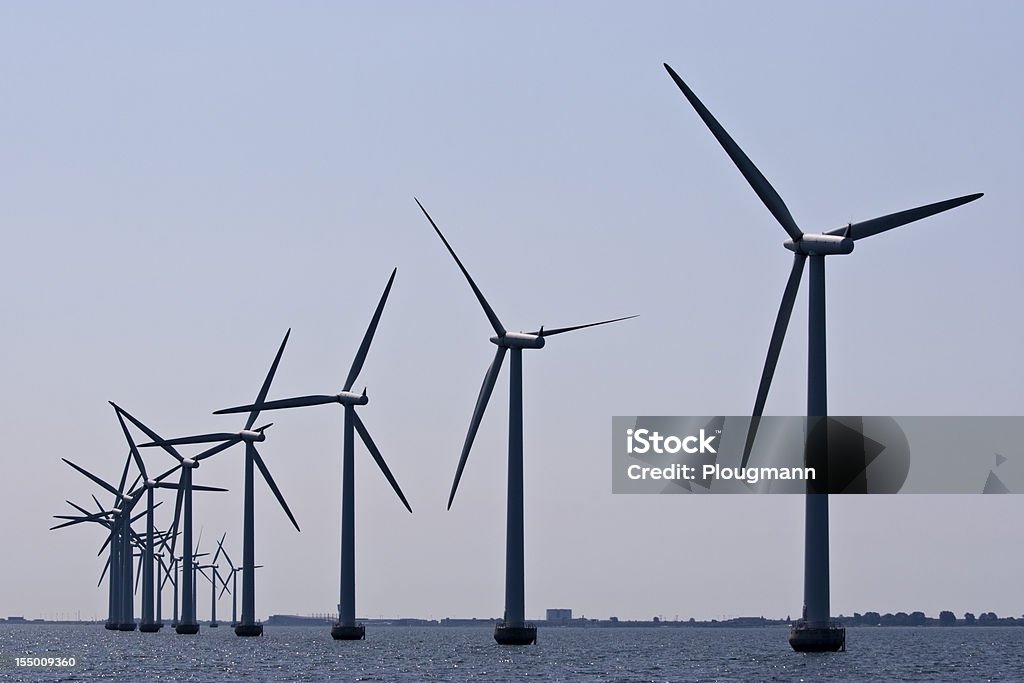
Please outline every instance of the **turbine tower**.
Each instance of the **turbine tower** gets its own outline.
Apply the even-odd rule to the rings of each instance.
[[[965,204],[981,197],[982,193],[971,194],[899,212],[819,233],[805,233],[800,230],[781,197],[687,85],[668,64],[664,64],[668,73],[758,196],[789,236],[783,245],[795,255],[772,334],[753,410],[753,417],[745,446],[742,465],[746,466],[776,366],[806,261],[810,258],[808,339],[807,440],[805,459],[827,463],[827,429],[815,429],[827,416],[826,377],[825,282],[825,256],[851,254],[857,241]],[[831,620],[829,600],[829,568],[828,493],[806,493],[805,505],[804,615],[790,631],[789,641],[794,650],[819,652],[845,649],[845,629]]]
[[[510,378],[506,555],[505,608],[503,620],[496,625],[494,637],[499,644],[524,645],[536,642],[536,626],[525,622],[524,552],[522,376],[522,349],[543,349],[547,337],[581,329],[625,320],[637,316],[631,316],[569,327],[535,331],[528,333],[507,331],[432,218],[417,199],[417,203],[465,277],[495,332],[490,340],[498,348],[484,379],[461,454],[448,502],[450,509],[471,448],[506,354],[510,352]]]
[[[329,395],[311,395],[264,402],[261,407],[263,411],[337,403],[344,407],[344,427],[340,596],[339,620],[331,628],[332,637],[337,640],[359,640],[365,638],[365,625],[356,623],[355,604],[355,532],[354,435],[357,431],[367,449],[405,507],[412,512],[409,504],[364,424],[356,412],[355,407],[368,404],[365,387],[361,395],[351,390],[362,368],[398,269],[394,269],[392,273],[355,357],[341,392]],[[219,410],[214,414],[228,414],[249,412],[260,407],[255,404]]]
[[[142,446],[160,446],[166,448],[186,444],[220,443],[210,451],[217,452],[240,443],[245,442],[243,522],[242,607],[241,619],[234,629],[237,636],[261,636],[264,626],[255,619],[255,571],[254,494],[254,467],[258,469],[296,530],[301,530],[255,445],[255,442],[263,442],[266,438],[265,431],[271,424],[253,430],[253,426],[261,411],[290,334],[290,328],[286,333],[251,409],[243,430],[236,433],[215,433],[164,440],[154,437],[152,443]],[[191,566],[186,562],[183,570],[187,575]],[[189,526],[186,520],[186,531]]]

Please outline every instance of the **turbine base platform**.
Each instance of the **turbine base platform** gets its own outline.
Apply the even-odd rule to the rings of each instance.
[[[263,635],[263,623],[249,624],[240,623],[234,627],[235,635],[241,637],[255,637]]]
[[[163,624],[157,623],[140,623],[138,628],[140,632],[147,633],[154,633],[159,631]]]
[[[331,629],[331,635],[334,640],[365,640],[365,626],[361,624],[346,626],[336,622]]]
[[[218,622],[210,622],[209,625],[210,628],[214,628],[219,626]]]
[[[505,645],[525,645],[536,644],[537,636],[537,629],[535,625],[529,624],[525,624],[518,626],[505,625],[504,623],[499,623],[495,625],[494,639],[498,644]]]
[[[104,627],[107,630],[118,630],[118,625],[115,623],[109,622],[105,622]]]
[[[137,626],[136,622],[130,622],[128,623],[121,623],[117,625],[117,630],[122,631],[132,631],[136,630]]]
[[[846,632],[844,627],[837,622],[831,622],[827,625],[812,627],[801,619],[791,629],[789,635],[789,643],[794,651],[801,652],[829,652],[846,651]]]
[[[175,628],[176,634],[182,634],[191,635],[198,634],[200,630],[199,624],[191,624],[179,623]]]

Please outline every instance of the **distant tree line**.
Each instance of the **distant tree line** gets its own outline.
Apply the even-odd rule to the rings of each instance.
[[[944,610],[939,613],[938,619],[927,617],[923,612],[917,611],[910,613],[901,612],[881,614],[877,612],[854,613],[853,617],[840,615],[839,620],[845,625],[882,626],[926,626],[930,625],[947,626],[969,626],[973,625],[988,626],[1024,626],[1024,614],[1021,618],[1009,617],[999,617],[995,612],[985,612],[977,616],[970,612],[965,612],[962,618],[958,619],[952,611]]]

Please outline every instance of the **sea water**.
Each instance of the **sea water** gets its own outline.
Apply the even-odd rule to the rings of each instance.
[[[0,625],[0,680],[25,681],[625,681],[675,682],[702,681],[1024,681],[1024,627],[859,627],[847,629],[847,652],[828,654],[800,654],[789,650],[786,627],[744,628],[660,627],[614,628],[540,627],[536,646],[504,647],[493,642],[491,628],[368,626],[365,641],[333,641],[327,627],[267,627],[262,638],[238,638],[226,624],[212,630],[204,625],[198,636],[180,636],[167,626],[158,634],[108,631],[100,625]],[[74,667],[16,667],[14,657],[75,657]]]

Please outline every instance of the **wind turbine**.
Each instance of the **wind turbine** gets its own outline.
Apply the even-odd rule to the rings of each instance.
[[[746,465],[776,366],[806,261],[810,257],[809,311],[808,332],[807,455],[827,463],[827,431],[814,428],[824,422],[827,412],[826,377],[825,284],[825,256],[851,254],[857,241],[965,204],[981,197],[982,193],[971,194],[899,212],[819,233],[805,233],[800,230],[781,197],[746,155],[673,69],[665,63],[668,73],[758,196],[790,237],[783,245],[795,254],[792,267],[772,334],[753,410],[753,416],[744,451],[742,465]],[[829,601],[828,493],[807,493],[805,504],[804,616],[790,631],[789,643],[797,651],[834,651],[845,648],[845,629],[831,620]]]
[[[542,327],[537,331],[528,333],[507,331],[434,221],[417,198],[417,203],[465,277],[495,332],[490,341],[497,346],[497,351],[484,379],[461,454],[448,502],[450,509],[472,445],[507,351],[511,351],[509,417],[505,606],[504,619],[496,625],[494,637],[499,644],[524,645],[536,642],[536,626],[525,622],[523,492],[522,349],[543,349],[547,337],[636,317],[632,316],[562,328],[546,330]]]
[[[140,455],[135,442],[123,418],[128,414],[111,402],[130,450],[130,456],[135,462],[142,476],[143,487],[140,491],[145,491],[147,497],[146,516],[147,529],[142,568],[143,593],[142,604],[142,619],[138,629],[142,632],[157,632],[162,627],[159,618],[155,618],[156,588],[154,577],[154,497],[156,488],[180,489],[180,483],[174,484],[162,481],[183,465],[181,463],[153,479],[149,478],[144,462]],[[215,490],[224,491],[227,489],[215,489],[208,487],[197,487],[201,490]]]
[[[179,482],[176,487],[178,491],[173,521],[170,554],[173,560],[178,527],[182,511],[184,511],[183,556],[183,567],[191,567],[193,558],[192,553],[192,491],[227,491],[222,488],[196,485],[192,483],[192,471],[199,467],[200,462],[228,448],[233,442],[221,443],[191,458],[184,458],[169,442],[164,442],[160,436],[132,415],[115,404],[111,403],[118,415],[126,418],[151,439],[154,443],[143,444],[139,447],[158,445],[177,460],[179,464],[160,477],[165,476],[180,468]],[[196,616],[194,601],[186,599],[195,591],[193,572],[182,570],[182,596],[181,619],[175,618],[175,631],[179,634],[193,635],[199,632],[199,625]],[[175,597],[175,608],[177,611],[177,597]],[[175,593],[179,586],[175,581]]]
[[[160,539],[161,550],[153,555],[157,563],[156,590],[156,621],[161,629],[163,625],[162,616],[162,593],[163,589],[170,577],[171,566],[164,562],[165,552],[170,555],[170,547],[168,543],[170,532],[168,532]],[[175,612],[177,607],[175,604]]]
[[[131,493],[125,493],[125,484],[131,459],[130,455],[123,470],[121,481],[117,488],[84,468],[66,459],[61,459],[68,465],[114,495],[116,512],[111,520],[110,531],[106,541],[100,550],[100,555],[110,543],[111,598],[110,603],[113,620],[108,622],[106,627],[110,630],[133,631],[137,626],[134,619],[134,602],[132,594],[132,571],[133,567],[131,545],[134,532],[131,528],[133,506],[141,499],[144,489],[134,489],[135,483],[130,487]]]
[[[237,575],[239,568],[234,565],[228,553],[223,547],[224,536],[221,540],[218,544],[218,552],[223,554],[230,568],[229,577],[232,583],[230,590],[232,597],[232,614],[231,627],[236,626],[238,622],[237,615]],[[222,579],[223,587],[219,597],[223,597],[224,592],[229,590],[226,579]]]
[[[286,333],[255,401],[251,408],[243,430],[236,433],[216,433],[162,440],[158,437],[153,437],[153,442],[142,446],[158,445],[167,449],[176,445],[212,443],[221,442],[211,451],[218,452],[241,442],[245,442],[243,520],[242,611],[241,621],[234,627],[237,636],[260,636],[263,632],[263,624],[256,621],[254,600],[255,568],[254,527],[254,466],[258,468],[277,500],[296,529],[301,530],[255,446],[255,442],[263,442],[266,438],[265,432],[269,424],[254,430],[253,426],[264,405],[265,400],[290,334],[290,328]]]
[[[219,627],[216,615],[216,609],[218,594],[218,590],[217,581],[220,580],[226,589],[226,583],[223,578],[219,575],[217,562],[223,550],[222,546],[223,541],[226,536],[226,531],[218,542],[218,549],[209,564],[196,567],[211,584],[211,608],[210,627]],[[203,570],[206,569],[211,569],[212,577],[207,575]]]
[[[341,558],[339,618],[332,628],[332,637],[337,640],[355,640],[365,638],[365,625],[355,623],[355,542],[354,433],[358,432],[367,449],[406,508],[413,511],[364,424],[356,412],[355,407],[368,404],[368,399],[365,388],[361,394],[351,391],[364,363],[396,274],[396,268],[392,273],[359,347],[341,392],[329,395],[312,395],[269,401],[262,404],[263,411],[337,403],[344,407]],[[255,404],[218,410],[214,414],[228,414],[249,412],[260,407]]]
[[[120,556],[121,543],[117,542],[120,537],[121,521],[121,507],[131,461],[129,456],[125,462],[114,499],[113,508],[109,519],[100,520],[108,530],[108,535],[98,554],[102,554],[109,544],[109,553],[106,566],[100,580],[100,584],[109,567],[110,573],[108,581],[109,594],[108,601],[108,617],[104,627],[108,630],[119,630],[121,619],[121,608],[124,592],[120,574],[122,567]],[[84,521],[92,521],[92,519],[86,519],[56,526],[52,529],[57,529]],[[82,473],[95,482],[99,478],[76,467]],[[96,497],[91,496],[97,507],[101,512],[105,509]],[[84,509],[78,508],[83,514],[89,515]],[[108,486],[107,482],[102,482],[103,489]]]

